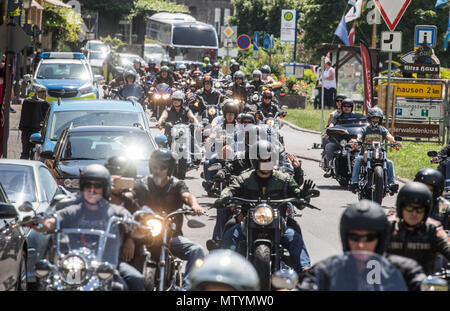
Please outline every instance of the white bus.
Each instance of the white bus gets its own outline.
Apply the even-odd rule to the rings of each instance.
[[[179,60],[202,61],[205,56],[209,57],[212,61],[217,58],[218,46],[218,38],[215,28],[211,25],[200,22],[190,15],[178,13],[157,13],[148,18],[146,28],[146,33],[149,38],[155,40],[165,48],[172,60]]]

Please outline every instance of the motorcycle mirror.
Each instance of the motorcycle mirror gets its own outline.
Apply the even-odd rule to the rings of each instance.
[[[51,205],[53,205],[66,198],[67,196],[64,194],[59,194],[55,195],[51,202]]]
[[[438,152],[436,151],[430,151],[426,154],[430,157],[434,157],[438,156]]]
[[[290,269],[283,269],[275,272],[272,276],[272,285],[278,289],[286,289],[291,290],[295,288],[298,283],[298,275],[294,270]]]
[[[194,219],[189,219],[187,223],[187,226],[190,228],[202,228],[206,226],[204,223],[198,220]]]
[[[18,208],[19,211],[22,212],[34,212],[33,206],[31,205],[33,204],[28,201],[26,201],[22,203]]]
[[[103,87],[103,90],[107,90],[108,88],[108,86],[106,85],[101,86]]]
[[[309,198],[310,196],[310,198],[319,197],[320,195],[320,191],[316,189],[312,189],[308,191],[310,192]]]
[[[449,290],[447,281],[439,277],[435,276],[428,276],[428,277],[424,279],[421,283],[421,291],[447,291]]]

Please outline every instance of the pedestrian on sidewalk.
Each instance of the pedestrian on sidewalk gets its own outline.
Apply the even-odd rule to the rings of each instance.
[[[333,67],[332,66],[331,60],[327,58],[325,61],[323,78],[324,96],[324,103],[325,109],[329,109],[330,110],[334,108],[334,100],[336,92],[336,86],[335,71]]]
[[[29,142],[30,136],[35,133],[39,132],[41,129],[41,124],[44,120],[50,105],[46,100],[47,94],[47,90],[43,87],[39,87],[36,92],[36,95],[31,98],[26,98],[23,102],[20,121],[19,128],[22,132],[21,140],[22,142],[22,148],[21,159],[32,159],[33,155],[33,144]]]

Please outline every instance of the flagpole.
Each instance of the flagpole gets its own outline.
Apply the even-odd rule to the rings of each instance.
[[[371,47],[372,49],[376,49],[376,40],[377,32],[376,28],[377,28],[376,24],[377,20],[377,8],[375,5],[375,11],[373,27],[372,39],[372,43]]]

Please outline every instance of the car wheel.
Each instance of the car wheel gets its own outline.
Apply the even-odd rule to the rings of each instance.
[[[17,291],[27,291],[27,260],[25,251],[24,250],[21,258],[18,276],[17,281]]]

